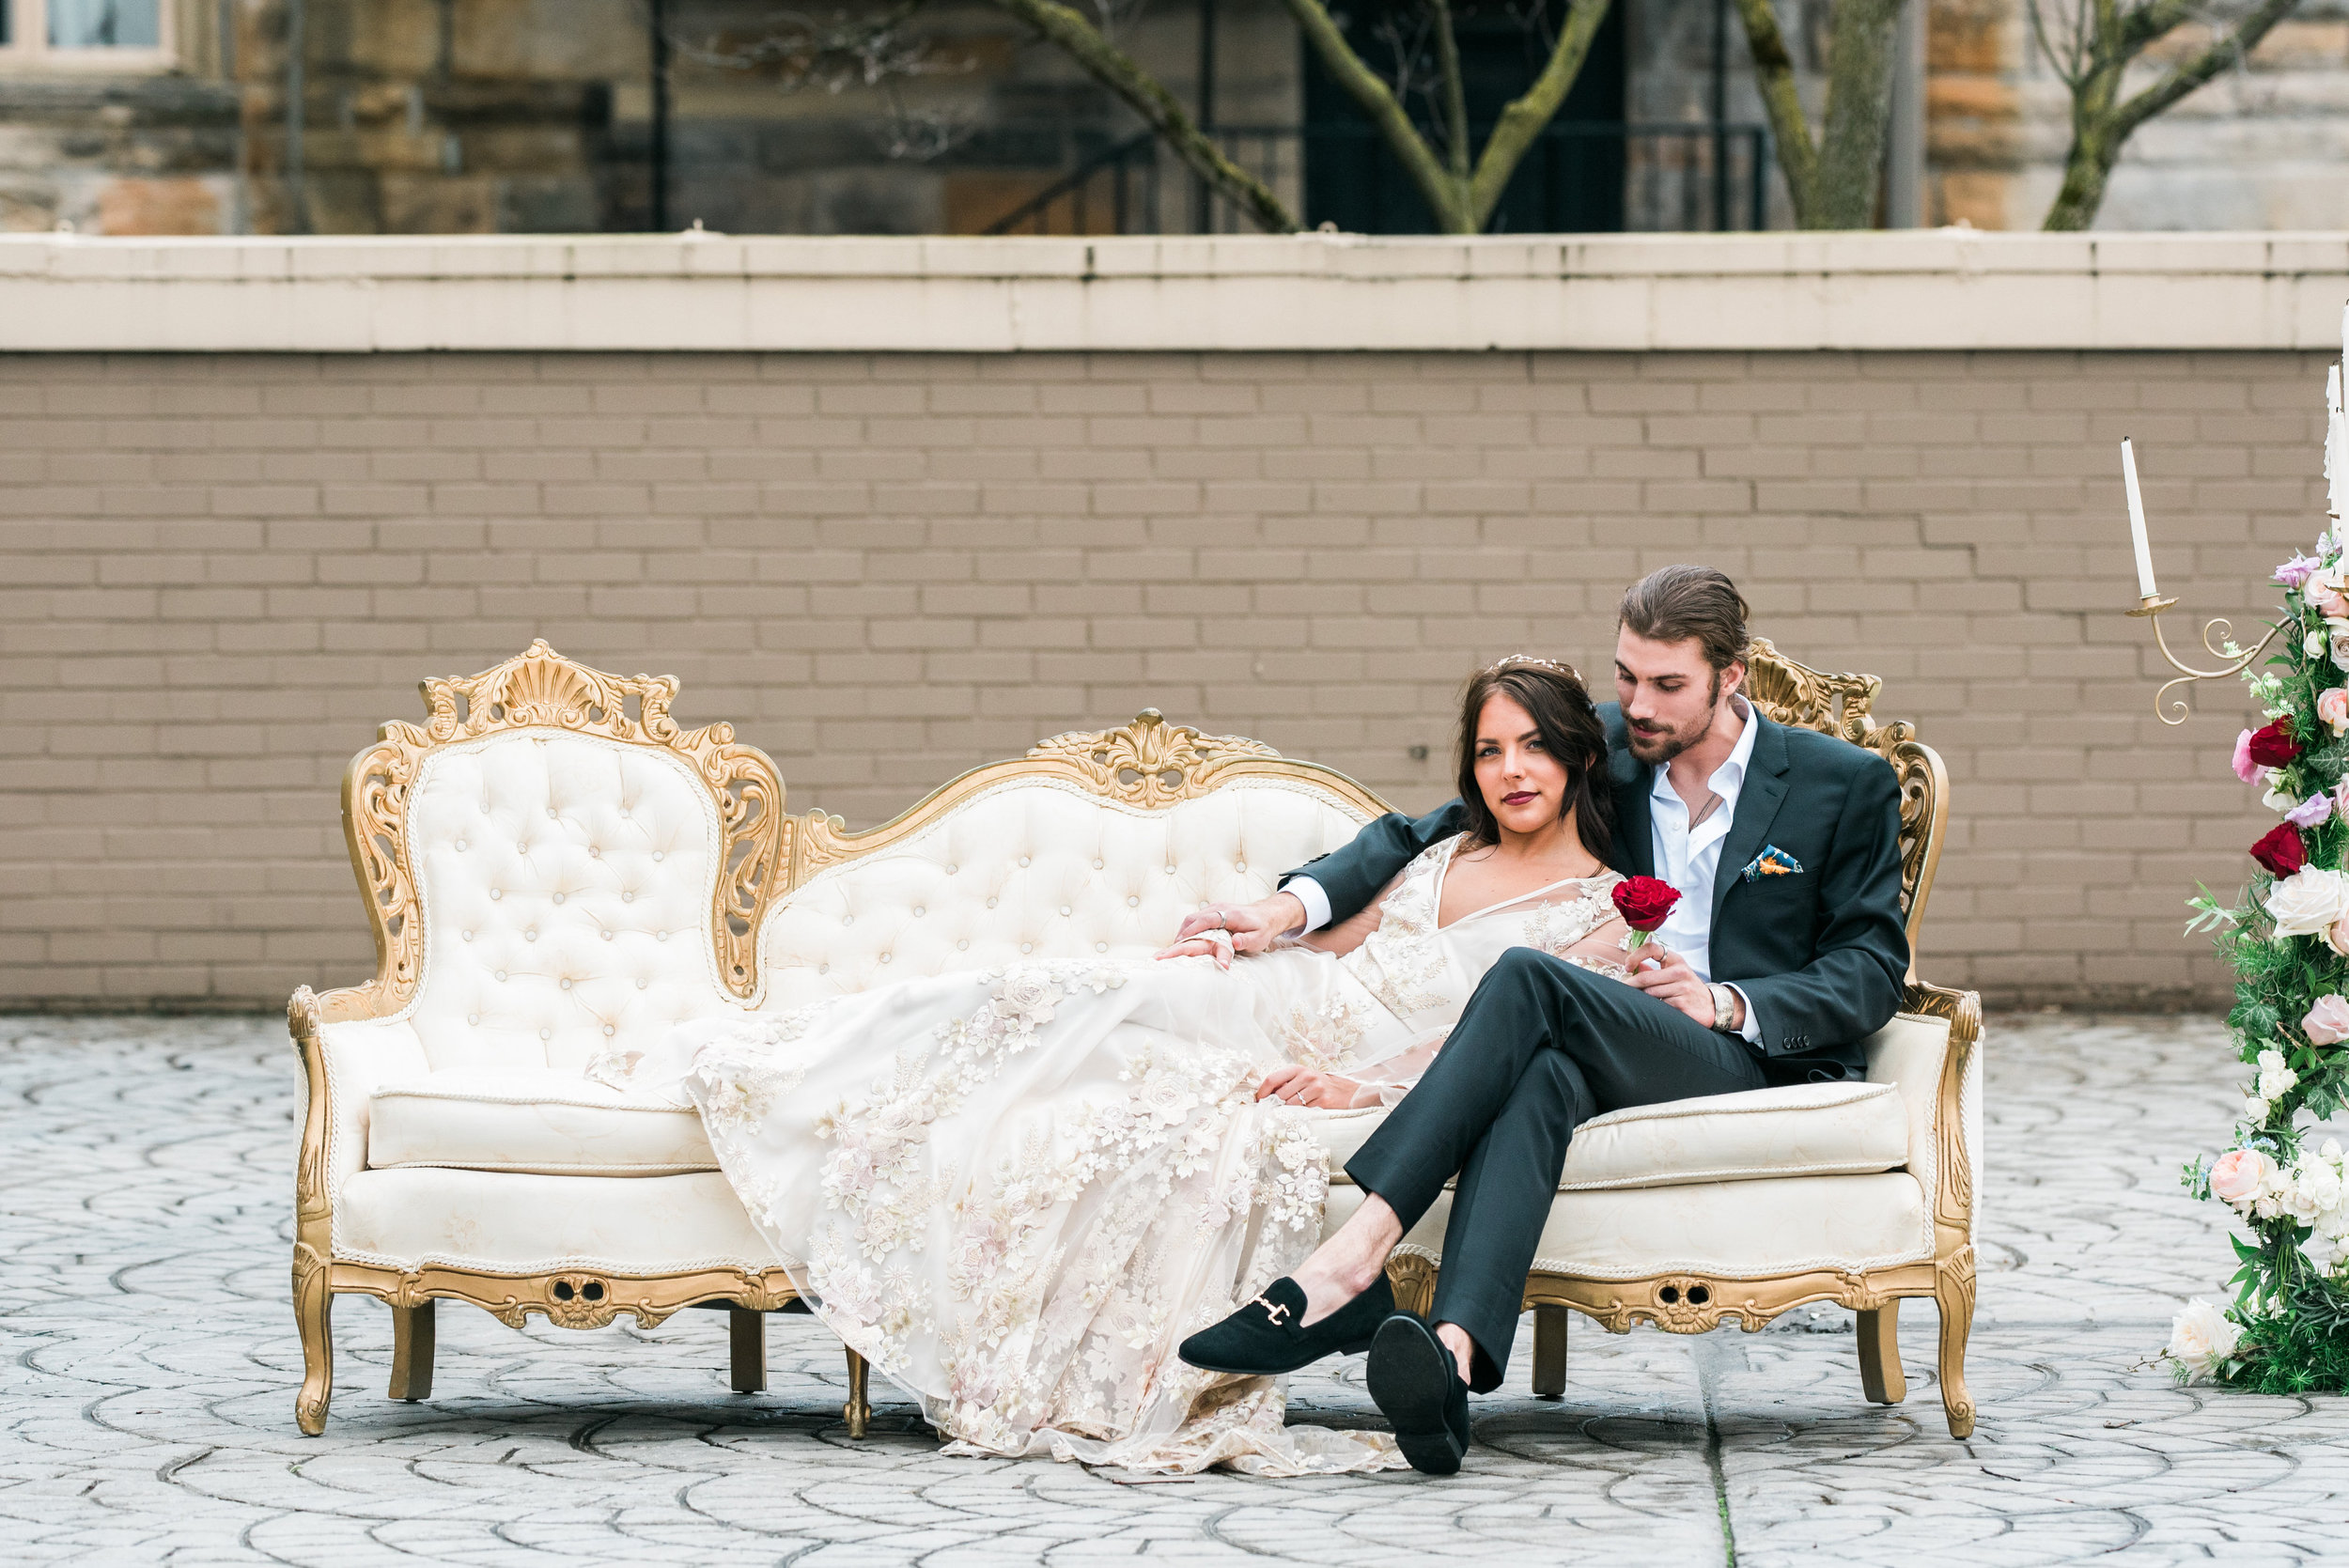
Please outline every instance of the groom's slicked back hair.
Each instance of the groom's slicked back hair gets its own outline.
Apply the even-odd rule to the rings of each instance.
[[[1715,568],[1692,565],[1672,565],[1656,570],[1626,591],[1619,609],[1619,625],[1641,638],[1663,644],[1698,640],[1707,663],[1717,673],[1747,657],[1749,646],[1747,623],[1750,608],[1729,578]]]

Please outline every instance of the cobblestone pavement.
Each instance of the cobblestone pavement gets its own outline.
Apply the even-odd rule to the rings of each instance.
[[[1970,1442],[1948,1438],[1934,1383],[1931,1304],[1912,1302],[1903,1326],[1911,1396],[1898,1408],[1862,1403],[1848,1317],[1814,1308],[1755,1334],[1608,1336],[1578,1319],[1566,1400],[1537,1402],[1523,1382],[1476,1405],[1478,1445],[1461,1476],[1135,1482],[1061,1464],[947,1460],[878,1380],[876,1433],[862,1444],[845,1437],[840,1350],[810,1319],[771,1319],[770,1394],[728,1394],[723,1316],[686,1312],[655,1330],[510,1330],[481,1312],[443,1309],[433,1401],[386,1402],[389,1314],[350,1297],[337,1309],[338,1396],[326,1436],[303,1440],[291,1421],[299,1356],[287,1297],[296,1071],[280,1023],[255,1019],[73,1020],[0,1017],[0,1560],[14,1563],[895,1564],[1146,1561],[1722,1563],[1846,1562],[1885,1564],[2349,1560],[2349,1399],[2265,1399],[2182,1389],[2150,1360],[2180,1299],[2213,1295],[2230,1266],[2220,1227],[2178,1191],[2177,1166],[2221,1133],[2237,1092],[2211,1019],[2001,1018],[1992,1026],[1983,1280],[1968,1369],[1982,1417]],[[1375,1424],[1357,1359],[1294,1381],[1292,1420]]]

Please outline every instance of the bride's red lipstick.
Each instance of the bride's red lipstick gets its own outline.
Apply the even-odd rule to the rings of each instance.
[[[1508,794],[1503,797],[1503,803],[1512,804],[1527,802],[1537,798],[1537,792],[1520,791]]]

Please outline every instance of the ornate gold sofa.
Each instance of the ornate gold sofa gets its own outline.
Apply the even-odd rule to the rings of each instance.
[[[690,1305],[728,1309],[734,1389],[764,1387],[764,1313],[794,1307],[791,1281],[720,1175],[696,1117],[604,1089],[582,1070],[599,1052],[650,1047],[674,1021],[738,1009],[781,1010],[890,979],[1036,958],[1147,955],[1200,902],[1260,897],[1279,873],[1340,844],[1385,804],[1341,773],[1143,714],[1119,730],[1063,736],[949,782],[893,823],[854,834],[822,811],[790,817],[773,765],[723,723],[686,732],[671,717],[674,679],[612,676],[566,660],[542,643],[479,676],[425,682],[426,723],[389,722],[345,776],[346,833],[379,948],[377,978],[348,989],[294,993],[288,1020],[309,1085],[297,1176],[293,1296],[306,1365],[296,1414],[303,1432],[322,1431],[332,1387],[331,1299],[340,1293],[381,1297],[394,1312],[393,1399],[429,1396],[436,1300],[467,1300],[519,1327],[534,1312],[566,1327],[601,1327],[625,1312],[647,1327]],[[1860,1312],[1863,1385],[1873,1400],[1905,1394],[1891,1327],[1897,1296],[1935,1295],[1943,1313],[1942,1382],[1953,1431],[1970,1430],[1961,1361],[1970,1310],[1978,1010],[1971,996],[1912,985],[1909,1014],[1871,1045],[1871,1077],[1889,1087],[1851,1102],[1683,1102],[1703,1122],[1634,1113],[1578,1143],[1526,1298],[1537,1312],[1536,1388],[1563,1389],[1565,1308],[1579,1308],[1621,1331],[1641,1318],[1686,1333],[1735,1315],[1750,1329],[1797,1303],[1831,1298]],[[1912,938],[1928,891],[1946,800],[1939,763],[1900,725],[1872,726],[1873,678],[1820,675],[1761,645],[1750,689],[1769,712],[1881,749],[1903,769]],[[1442,1204],[1408,1238],[1393,1267],[1406,1294],[1433,1289]],[[1779,1250],[1703,1250],[1703,1237],[1748,1234],[1756,1206],[1794,1219]],[[1742,1134],[1739,1170],[1693,1166],[1676,1151],[1717,1124]],[[1365,1136],[1376,1113],[1330,1113],[1324,1136],[1340,1157]],[[864,1363],[848,1353],[845,1419],[857,1436],[867,1421]],[[1339,1186],[1327,1222],[1341,1223],[1360,1195]]]

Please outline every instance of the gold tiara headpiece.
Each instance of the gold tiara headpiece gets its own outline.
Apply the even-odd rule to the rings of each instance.
[[[1574,667],[1549,659],[1525,654],[1512,654],[1496,661],[1486,670],[1486,674],[1498,674],[1508,668],[1519,666],[1532,666],[1548,669],[1563,674],[1579,682],[1583,678]]]

